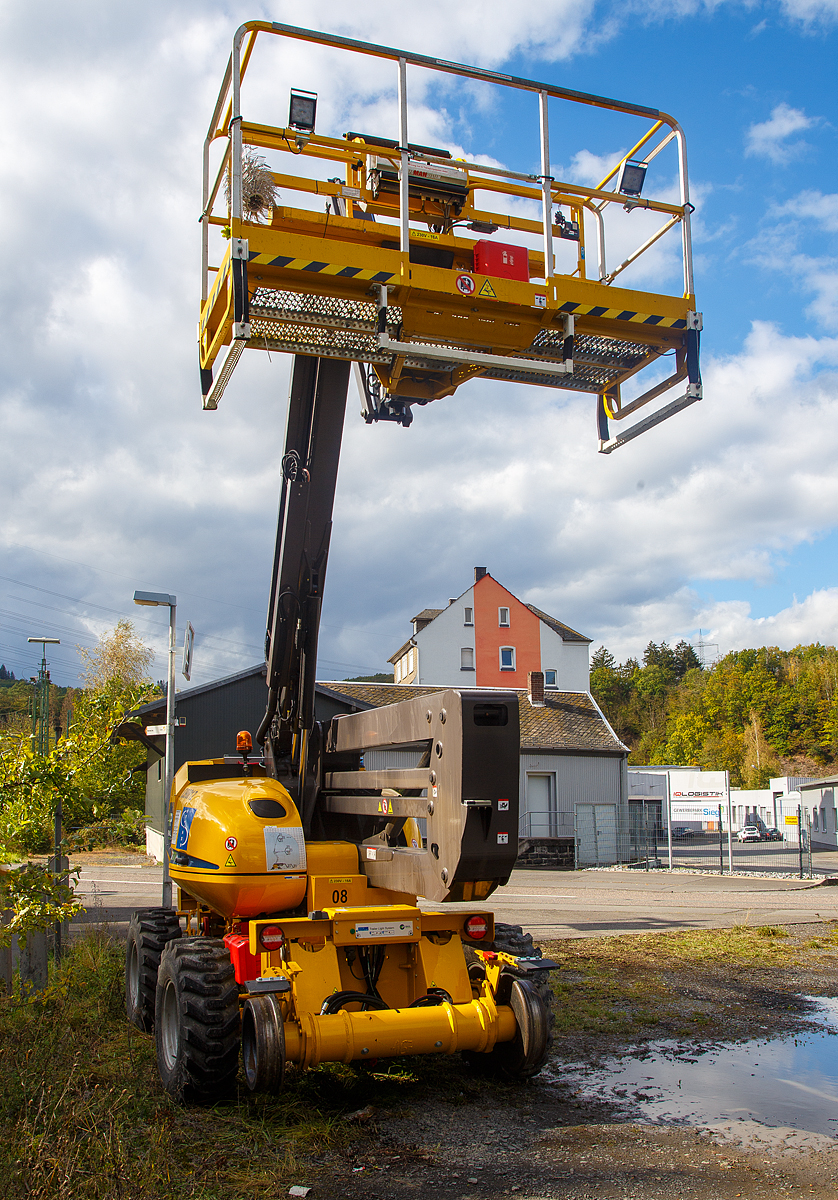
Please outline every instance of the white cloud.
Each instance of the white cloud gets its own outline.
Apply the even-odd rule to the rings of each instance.
[[[765,157],[778,164],[785,164],[804,153],[808,147],[804,140],[788,141],[791,136],[811,127],[817,122],[818,118],[808,117],[802,110],[793,108],[784,102],[774,107],[770,117],[767,121],[750,125],[746,135],[746,155]]]
[[[765,617],[751,617],[748,603],[737,601],[724,602],[699,610],[696,614],[708,640],[716,642],[722,654],[734,649],[766,645],[789,649],[796,645],[817,643],[834,645],[838,633],[838,588],[832,587],[815,590],[800,602],[795,598],[792,604],[775,614]]]
[[[788,16],[807,25],[828,24],[838,21],[838,0],[781,0],[782,11]]]
[[[786,216],[813,220],[824,230],[830,232],[838,232],[838,193],[824,194],[816,190],[806,190],[791,198],[783,204],[774,206],[771,215],[775,217]]]
[[[293,22],[299,13],[291,4],[150,2],[132,10],[102,2],[32,5],[5,4],[0,95],[15,119],[3,127],[0,303],[4,313],[0,398],[5,454],[0,490],[5,575],[53,591],[62,652],[126,613],[162,652],[164,629],[129,603],[135,586],[178,593],[180,617],[197,626],[196,682],[258,661],[272,551],[289,366],[285,358],[246,354],[217,414],[201,413],[195,359],[200,147],[235,23],[254,14]],[[832,339],[788,339],[771,326],[757,326],[740,354],[706,366],[707,400],[607,459],[596,457],[593,397],[475,381],[449,399],[417,411],[413,428],[363,425],[350,396],[321,643],[324,674],[348,675],[382,668],[418,607],[442,602],[467,584],[472,565],[484,561],[512,590],[589,633],[635,648],[694,626],[698,603],[684,598],[684,578],[767,579],[773,559],[834,522],[838,353]],[[449,4],[434,0],[411,13],[378,0],[356,12],[319,0],[305,10],[307,24],[493,66],[525,53],[564,60],[617,33],[609,5],[561,0],[523,0],[519,5]],[[391,68],[333,69],[326,53],[297,49],[249,77],[250,92],[281,118],[289,83],[319,90],[324,129],[342,132],[357,120],[395,124]],[[491,106],[483,88],[460,103],[451,88],[434,92],[413,72],[410,95],[417,101],[412,137],[494,153],[478,120]],[[608,245],[612,263],[643,238],[647,214],[618,212],[621,221]],[[661,249],[654,276],[671,278],[677,259]],[[577,156],[576,170],[594,172],[594,162]],[[0,661],[10,661],[1,634]]]
[[[782,276],[799,290],[814,296],[806,309],[806,316],[826,329],[834,328],[838,313],[838,260],[833,256],[807,254],[799,249],[794,231],[790,231],[785,221],[779,227],[773,226],[763,231],[747,244],[751,261]],[[829,220],[828,210],[824,219]]]

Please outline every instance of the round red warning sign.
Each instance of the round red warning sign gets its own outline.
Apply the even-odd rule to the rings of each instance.
[[[235,836],[231,836],[226,839],[225,844],[225,849],[228,851],[234,851],[237,847],[237,840]]]
[[[476,287],[475,282],[472,276],[467,274],[459,274],[456,279],[456,285],[461,294],[468,296],[473,295]]]

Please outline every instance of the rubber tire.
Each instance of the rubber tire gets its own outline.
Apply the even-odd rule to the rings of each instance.
[[[463,1058],[475,1070],[510,1080],[523,1081],[536,1076],[547,1062],[552,1045],[554,1020],[553,999],[549,971],[537,971],[517,974],[512,967],[505,967],[501,977],[499,999],[501,1003],[510,1003],[513,983],[526,984],[534,990],[541,1002],[546,1028],[543,1051],[533,1058],[525,1052],[520,1032],[511,1043],[498,1043],[490,1053],[464,1052]],[[523,931],[521,926],[496,923],[494,941],[485,948],[519,957],[542,958],[542,951],[533,944],[532,935]],[[482,964],[470,947],[464,947],[471,981],[478,986],[485,973]],[[523,1004],[528,1007],[528,1001],[519,994],[512,1006],[517,1009]]]
[[[153,1031],[157,977],[162,951],[168,942],[181,937],[181,930],[176,911],[171,908],[157,908],[136,911],[132,915],[128,926],[125,965],[125,1002],[128,1021],[139,1030],[149,1033]]]
[[[240,1043],[240,1025],[239,992],[229,951],[221,938],[193,937],[168,942],[162,953],[156,990],[155,1027],[158,1072],[165,1091],[177,1102],[210,1105],[231,1099],[235,1095]]]

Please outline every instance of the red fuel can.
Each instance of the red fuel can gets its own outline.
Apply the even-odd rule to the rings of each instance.
[[[476,273],[528,282],[529,276],[528,250],[524,247],[484,240],[474,243],[474,267]]]

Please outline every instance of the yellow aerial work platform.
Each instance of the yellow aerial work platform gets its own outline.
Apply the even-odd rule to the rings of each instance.
[[[481,69],[276,23],[252,21],[238,29],[204,150],[203,285],[199,332],[203,406],[214,410],[245,347],[354,361],[366,420],[411,421],[411,408],[450,394],[475,376],[589,392],[596,397],[600,450],[606,453],[702,397],[698,357],[701,320],[694,298],[685,138],[677,122],[663,112]],[[242,115],[242,84],[260,33],[394,62],[397,72],[399,138],[353,132],[330,138],[315,131],[316,95],[293,90],[287,127],[258,124]],[[535,93],[538,100],[539,174],[527,174],[454,158],[446,151],[408,141],[407,66]],[[557,180],[551,176],[548,115],[550,98],[642,118],[648,127],[595,188]],[[678,295],[621,288],[613,281],[670,231],[680,232],[683,291]],[[605,260],[609,218],[623,212],[656,212],[661,224],[613,268]],[[671,144],[677,164],[679,203],[643,196],[646,169]],[[672,373],[627,403],[620,398],[622,385],[665,354],[675,359]],[[608,419],[620,420],[681,383],[684,392],[620,434],[609,436]],[[557,267],[558,243],[570,243],[563,253],[564,271]],[[567,110],[562,119],[562,145],[568,146]],[[586,228],[594,253],[586,254]],[[672,181],[660,171],[661,188]],[[211,248],[221,261],[211,266]]]

